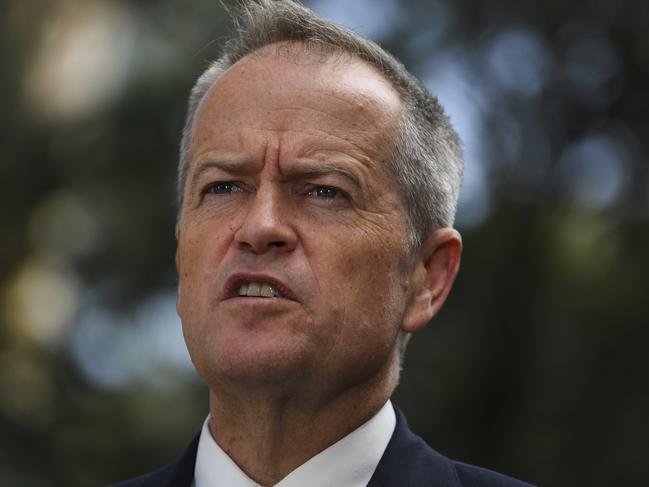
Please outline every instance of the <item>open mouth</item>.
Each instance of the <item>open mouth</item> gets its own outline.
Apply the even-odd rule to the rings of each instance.
[[[281,299],[296,300],[291,290],[284,284],[280,281],[269,276],[261,275],[241,275],[231,276],[225,288],[225,293],[226,299],[237,298],[245,298],[249,297],[254,298]]]

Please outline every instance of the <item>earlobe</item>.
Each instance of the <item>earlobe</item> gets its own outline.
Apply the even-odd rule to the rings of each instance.
[[[421,251],[412,276],[413,292],[410,304],[405,315],[402,330],[409,333],[416,332],[422,328],[439,312],[449,293],[459,269],[462,246],[461,235],[453,228],[442,228],[433,232],[421,247]]]

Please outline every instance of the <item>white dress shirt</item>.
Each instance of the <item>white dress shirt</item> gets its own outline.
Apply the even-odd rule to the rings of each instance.
[[[371,478],[386,448],[395,428],[396,421],[395,412],[389,400],[374,417],[343,438],[307,461],[284,477],[275,487],[365,487]],[[257,483],[250,479],[219,446],[212,437],[208,427],[209,416],[203,426],[199,440],[192,487],[260,487]]]

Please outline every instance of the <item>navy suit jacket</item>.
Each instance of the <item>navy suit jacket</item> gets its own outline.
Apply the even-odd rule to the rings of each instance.
[[[419,437],[410,430],[402,413],[395,407],[397,421],[394,433],[367,487],[532,487],[528,484],[495,472],[451,460],[433,450]],[[108,487],[190,487],[193,477],[198,441],[198,435],[177,461],[152,473]]]

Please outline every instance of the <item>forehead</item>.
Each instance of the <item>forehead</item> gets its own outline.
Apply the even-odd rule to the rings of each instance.
[[[373,108],[387,117],[398,115],[401,104],[399,95],[389,82],[371,65],[347,53],[328,51],[321,47],[308,47],[299,43],[276,43],[264,47],[244,57],[232,66],[213,84],[205,98],[224,92],[244,94],[251,91],[264,90],[280,97],[284,95],[299,96],[299,90],[304,97],[321,95],[347,98],[369,109]]]
[[[362,146],[371,152],[370,156],[380,156],[391,142],[402,112],[402,104],[398,94],[387,80],[370,65],[350,55],[308,50],[302,44],[273,44],[248,55],[231,67],[211,86],[198,108],[193,127],[191,145],[194,155],[212,143],[224,143],[224,131],[238,130],[275,132],[299,130],[307,139],[310,135],[326,146],[327,141]]]

